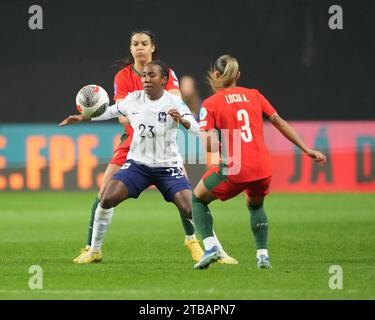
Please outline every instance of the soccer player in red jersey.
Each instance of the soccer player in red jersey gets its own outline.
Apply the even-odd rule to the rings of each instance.
[[[295,130],[284,120],[280,117],[272,105],[258,90],[239,87],[235,84],[240,76],[239,64],[235,58],[226,54],[216,60],[213,68],[208,75],[208,80],[212,88],[216,93],[204,101],[200,114],[200,128],[206,140],[208,153],[220,149],[222,160],[219,165],[208,170],[195,188],[193,196],[193,219],[197,230],[202,236],[205,248],[205,252],[201,260],[193,266],[197,269],[204,269],[220,258],[220,251],[212,230],[213,220],[207,204],[217,199],[225,201],[245,191],[246,203],[250,213],[251,228],[255,238],[257,249],[256,259],[258,268],[271,269],[267,250],[268,222],[263,206],[264,197],[268,194],[272,174],[271,159],[264,141],[263,132],[263,114],[288,139],[314,160],[318,162],[326,162],[326,156],[319,151],[308,148]]]
[[[123,60],[125,66],[117,73],[114,79],[114,100],[118,102],[125,98],[129,93],[139,90],[143,90],[141,75],[145,65],[152,60],[158,60],[157,46],[155,36],[152,32],[143,30],[132,32],[130,40],[130,50],[131,56]],[[106,169],[100,190],[92,206],[86,247],[81,249],[80,254],[72,261],[79,263],[82,258],[90,248],[95,215],[95,211],[106,187],[114,175],[121,167],[125,163],[132,139],[133,130],[126,117],[119,118],[120,123],[124,124],[125,131],[121,138],[121,142],[117,149],[114,151],[113,156]],[[194,227],[189,219],[181,212],[179,212],[185,233],[185,244],[190,252],[194,261],[198,261],[203,254],[203,252],[195,235]],[[179,88],[179,82],[173,70],[169,68],[169,77],[165,89],[171,93],[181,96]],[[100,258],[95,262],[99,262]]]

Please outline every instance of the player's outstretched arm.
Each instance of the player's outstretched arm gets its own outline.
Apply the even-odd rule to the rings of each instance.
[[[87,121],[91,120],[86,118],[82,115],[70,115],[70,116],[63,120],[59,125],[61,127],[71,124],[80,123],[78,122]]]
[[[104,113],[100,116],[93,118],[87,118],[80,114],[81,115],[72,115],[62,121],[59,125],[61,127],[71,124],[80,123],[78,122],[87,121],[103,121],[119,117],[120,116],[124,116],[124,114],[118,109],[120,108],[119,104],[114,104],[116,105],[109,106]],[[124,104],[121,105],[122,109],[126,108]]]
[[[106,111],[101,115],[97,117],[94,117],[89,120],[93,121],[103,121],[108,120],[122,116],[126,116],[126,106],[124,100],[120,101],[122,102],[107,107]]]
[[[276,113],[270,117],[271,123],[290,141],[296,145],[310,157],[318,162],[326,162],[326,156],[321,152],[317,150],[312,149],[306,146],[302,139],[291,125],[290,125]]]
[[[130,124],[130,122],[128,118],[124,116],[120,116],[119,118],[118,116],[118,120],[120,124],[126,125]],[[125,99],[117,99],[116,101],[115,99],[115,104],[117,104],[121,102],[121,101]]]

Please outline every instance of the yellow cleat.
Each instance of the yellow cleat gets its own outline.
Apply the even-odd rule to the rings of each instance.
[[[203,256],[204,253],[200,245],[199,246],[199,242],[197,239],[189,240],[188,241],[186,238],[184,243],[187,248],[190,252],[193,260],[195,262],[199,262]]]
[[[80,254],[75,258],[73,260],[74,263],[78,263],[79,259],[89,251],[90,247],[91,246],[87,245],[85,247],[80,249]]]
[[[91,249],[85,253],[77,262],[78,264],[82,264],[97,263],[101,262],[103,257],[101,251],[93,249]]]
[[[225,254],[221,254],[220,257],[217,262],[220,264],[237,264],[239,263],[235,258],[228,256],[230,255]]]

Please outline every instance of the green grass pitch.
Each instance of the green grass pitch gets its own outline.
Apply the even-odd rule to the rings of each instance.
[[[213,265],[207,270],[195,271],[190,256],[183,244],[184,237],[178,214],[173,205],[165,203],[157,191],[147,191],[139,199],[126,201],[117,208],[103,247],[104,258],[101,264],[76,265],[71,262],[85,242],[90,205],[96,194],[92,192],[62,193],[0,193],[0,299],[375,299],[375,194],[321,194],[311,195],[271,194],[264,203],[270,222],[269,249],[273,270],[257,270],[255,263],[255,246],[249,226],[249,217],[242,195],[226,203],[218,202],[211,205],[214,218],[214,227],[227,252],[240,261],[238,265]],[[43,270],[43,290],[29,290],[28,283],[31,276],[28,272],[30,265],[40,265]],[[343,289],[331,290],[328,285],[331,275],[328,268],[333,265],[341,265],[343,272]]]

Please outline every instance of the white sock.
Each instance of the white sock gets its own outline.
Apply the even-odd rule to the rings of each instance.
[[[264,255],[268,257],[268,250],[266,249],[258,249],[257,252],[256,258],[257,256],[257,258],[262,255]]]
[[[102,244],[104,236],[111,222],[113,214],[113,208],[107,209],[105,209],[101,208],[100,204],[98,204],[95,214],[94,222],[93,227],[93,231],[91,245],[91,249],[99,250],[100,252]]]
[[[196,235],[194,234],[190,235],[185,235],[185,239],[188,240],[195,240],[196,239]]]
[[[214,237],[216,238],[218,249],[219,247],[220,252],[225,253],[225,252],[218,238],[217,237],[216,233],[213,231]]]
[[[204,239],[203,240],[204,245],[205,249],[205,250],[209,250],[213,248],[212,247],[216,246],[219,247],[219,245],[218,240],[213,236],[209,236],[211,237],[208,237]]]

